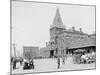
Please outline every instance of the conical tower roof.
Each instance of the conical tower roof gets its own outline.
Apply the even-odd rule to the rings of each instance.
[[[60,28],[64,28],[65,30],[65,26],[63,24],[62,19],[60,15],[59,8],[57,8],[55,17],[54,18],[52,26],[49,28],[55,28],[53,27]]]

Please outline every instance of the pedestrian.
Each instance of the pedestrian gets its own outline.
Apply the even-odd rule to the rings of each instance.
[[[63,66],[65,63],[65,57],[63,55],[62,60]]]
[[[59,55],[57,59],[58,67],[57,67],[59,70],[60,66],[60,58]]]
[[[30,65],[31,69],[34,69],[34,60],[32,58],[30,61]]]
[[[16,69],[16,65],[17,61],[15,59],[13,62],[13,69]]]
[[[23,59],[20,59],[20,65],[22,66]]]

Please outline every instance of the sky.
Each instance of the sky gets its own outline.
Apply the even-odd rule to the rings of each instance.
[[[95,32],[95,7],[93,6],[87,6],[71,5],[55,4],[41,3],[27,2],[13,1],[12,4],[12,43],[15,43],[16,45],[16,49],[18,52],[19,54],[19,51],[22,51],[23,46],[32,46],[45,47],[47,41],[48,42],[50,39],[49,31],[51,24],[52,26],[53,19],[56,13],[56,9],[59,8],[60,13],[63,23],[66,27],[66,29],[68,29],[72,27],[73,26],[75,26],[75,29],[78,30],[80,29],[78,28],[82,28],[83,32],[90,34],[94,32]]]

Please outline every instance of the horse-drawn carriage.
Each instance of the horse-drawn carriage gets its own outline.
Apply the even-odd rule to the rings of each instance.
[[[95,56],[95,52],[91,52],[93,53],[89,53],[81,56],[81,63],[91,63],[95,62],[96,58]]]
[[[11,57],[11,65],[13,69],[17,69],[17,63],[21,63],[19,64],[22,65],[23,59],[24,58],[18,57]]]
[[[95,62],[95,57],[96,59],[95,54],[95,52],[88,53],[84,54],[84,50],[77,50],[73,53],[75,53],[74,56],[74,58],[73,58],[75,65],[76,63],[79,64],[87,64]]]
[[[33,60],[24,60],[23,68],[24,70],[27,69],[34,69],[34,64]]]

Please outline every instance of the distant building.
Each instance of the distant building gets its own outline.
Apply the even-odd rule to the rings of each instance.
[[[26,59],[32,59],[38,56],[39,48],[39,47],[27,46],[23,46],[23,57]]]
[[[83,48],[88,47],[93,47],[93,49],[94,49],[96,45],[95,44],[95,40],[96,42],[95,38],[90,38],[93,37],[97,37],[94,35],[90,35],[92,37],[89,37],[89,35],[85,33],[84,33],[80,27],[79,31],[74,28],[76,27],[72,27],[72,29],[66,29],[64,23],[63,25],[62,19],[60,15],[59,9],[57,8],[55,17],[54,18],[52,26],[50,26],[50,40],[44,49],[44,53],[47,54],[48,54],[49,57],[60,55],[62,55],[67,54],[69,50],[75,50],[79,48],[81,48],[85,47]]]
[[[46,47],[43,48],[40,48],[39,52],[39,56],[43,57],[46,58],[44,57],[49,57],[50,55],[50,51],[49,53]]]

